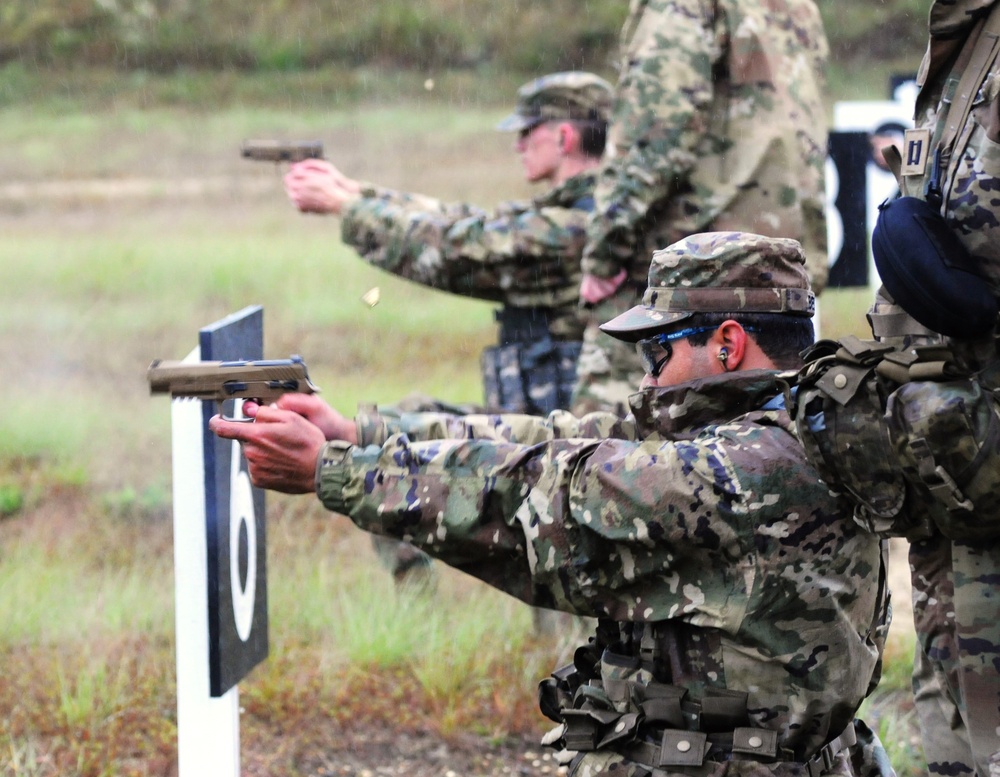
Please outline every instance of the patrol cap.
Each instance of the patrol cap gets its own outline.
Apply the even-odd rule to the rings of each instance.
[[[798,241],[741,232],[707,232],[690,236],[654,253],[649,272],[648,285],[641,303],[601,326],[602,331],[621,340],[636,341],[697,313],[728,312],[767,312],[809,317],[814,313],[815,301],[805,268],[805,256]]]
[[[595,74],[581,71],[567,71],[542,76],[520,87],[517,93],[516,110],[497,125],[499,131],[519,131],[549,120],[574,120],[609,121],[613,90],[609,83]]]

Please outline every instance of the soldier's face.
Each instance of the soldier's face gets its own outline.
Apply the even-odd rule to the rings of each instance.
[[[640,384],[640,389],[671,386],[700,378],[708,377],[719,372],[719,362],[713,359],[711,349],[706,345],[694,347],[688,339],[678,339],[671,343],[671,353],[669,358],[661,367],[658,375],[645,374]]]
[[[520,133],[515,143],[515,149],[521,157],[526,180],[533,183],[552,179],[557,172],[561,155],[560,136],[557,122],[544,122]]]

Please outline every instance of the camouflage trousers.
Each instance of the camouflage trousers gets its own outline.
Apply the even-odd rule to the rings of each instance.
[[[638,391],[644,372],[634,345],[609,336],[598,330],[600,325],[637,304],[637,297],[630,288],[619,292],[598,304],[591,309],[580,355],[577,365],[577,376],[570,407],[571,412],[578,417],[594,411],[609,411],[624,417],[628,412],[628,397]]]
[[[1000,548],[994,543],[968,543],[951,541],[940,535],[911,543],[910,557],[917,642],[913,681],[915,700],[928,773],[950,777],[1000,775]]]

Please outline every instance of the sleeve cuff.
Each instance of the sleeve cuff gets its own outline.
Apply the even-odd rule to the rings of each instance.
[[[327,509],[343,514],[348,514],[344,498],[344,491],[349,479],[353,445],[344,441],[334,441],[327,443],[318,459],[315,480],[315,485],[317,496]]]
[[[362,448],[373,445],[382,446],[391,435],[385,418],[380,415],[375,405],[361,404],[355,418],[357,438],[357,445]]]

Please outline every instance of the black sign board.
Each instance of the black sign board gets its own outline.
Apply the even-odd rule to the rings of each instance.
[[[251,487],[246,463],[236,442],[219,438],[207,430],[208,419],[222,409],[206,401],[203,406],[206,522],[207,541],[210,693],[214,697],[222,696],[268,655],[268,641],[264,491]],[[200,356],[203,361],[259,360],[263,358],[263,308],[253,305],[199,331]],[[228,415],[239,410],[227,407],[223,410]]]
[[[869,285],[869,246],[867,189],[868,185],[867,172],[872,153],[869,134],[863,131],[832,131],[829,135],[828,153],[836,171],[837,183],[833,206],[838,211],[843,230],[842,246],[837,256],[833,257],[828,280],[828,287],[865,287]]]

